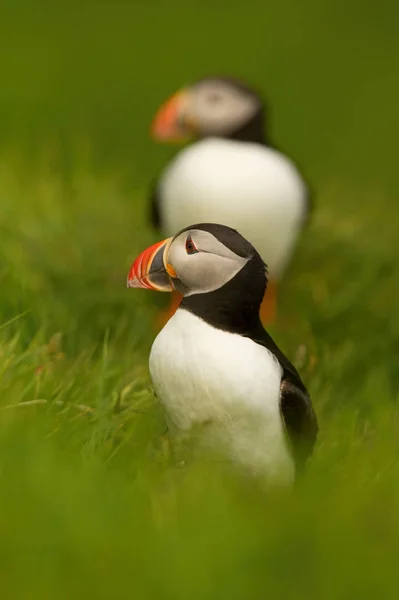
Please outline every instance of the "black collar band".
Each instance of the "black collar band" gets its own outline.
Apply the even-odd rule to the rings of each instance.
[[[185,309],[204,320],[211,326],[226,331],[246,336],[258,329],[260,324],[259,315],[260,306],[265,292],[267,282],[264,264],[259,255],[255,255],[247,263],[239,273],[222,287],[212,292],[201,294],[196,294],[183,298],[181,308]]]
[[[265,134],[264,112],[263,107],[260,107],[250,121],[240,128],[227,136],[230,139],[239,141],[256,143],[267,146],[270,146]]]

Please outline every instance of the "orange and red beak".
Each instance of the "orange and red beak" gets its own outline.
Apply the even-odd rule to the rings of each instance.
[[[152,245],[141,253],[136,259],[132,265],[127,278],[127,287],[132,288],[141,288],[166,292],[170,292],[174,289],[172,285],[171,278],[176,277],[176,274],[173,268],[167,261],[167,256],[168,250],[173,238],[169,238]]]
[[[186,89],[182,89],[167,100],[161,107],[156,114],[151,125],[151,135],[155,140],[163,142],[172,142],[181,143],[187,141],[195,132],[195,125],[188,116],[187,108],[190,101],[190,92]]]

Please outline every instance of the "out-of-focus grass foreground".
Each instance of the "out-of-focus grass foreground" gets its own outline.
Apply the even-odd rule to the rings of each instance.
[[[3,599],[229,598],[312,599],[396,598],[398,589],[399,513],[398,395],[399,373],[399,273],[397,243],[399,222],[397,150],[399,105],[397,7],[393,0],[371,4],[351,0],[256,2],[184,3],[177,0],[119,3],[30,2],[2,2],[0,27],[0,592]],[[162,437],[166,426],[151,389],[147,361],[154,334],[154,314],[166,296],[125,289],[126,274],[136,253],[160,237],[147,223],[147,187],[176,150],[155,145],[148,137],[149,123],[160,102],[186,82],[211,73],[233,74],[258,86],[270,100],[272,138],[300,162],[314,189],[316,208],[282,288],[278,319],[270,331],[299,369],[311,393],[321,426],[318,444],[303,481],[291,495],[267,497],[214,464],[191,462],[187,453],[170,455]]]

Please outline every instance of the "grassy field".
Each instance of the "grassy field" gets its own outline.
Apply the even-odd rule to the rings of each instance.
[[[354,0],[319,2],[286,0],[261,8],[259,1],[203,3],[157,0],[124,4],[13,2],[3,1],[0,28],[0,370],[0,594],[5,599],[232,599],[347,600],[397,597],[399,536],[399,466],[398,437],[399,343],[397,234],[399,226],[397,151],[399,90],[398,76],[397,6],[391,0],[360,8]],[[315,186],[316,204],[313,219],[283,285],[279,317],[270,332],[296,364],[310,390],[320,422],[320,439],[304,480],[292,495],[267,497],[214,464],[191,462],[188,448],[176,448],[172,456],[164,440],[164,418],[153,397],[147,367],[155,313],[166,296],[125,289],[126,274],[136,253],[158,238],[146,222],[146,196],[149,183],[175,150],[154,145],[148,137],[148,125],[158,104],[181,84],[213,71],[231,73],[254,81],[267,95],[272,106],[271,126],[274,139],[296,157]]]

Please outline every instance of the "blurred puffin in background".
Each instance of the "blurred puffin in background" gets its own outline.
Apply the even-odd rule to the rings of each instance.
[[[303,177],[294,163],[271,145],[265,130],[265,105],[259,94],[238,80],[224,77],[209,77],[177,92],[157,112],[151,126],[151,135],[156,141],[167,143],[196,141],[180,151],[164,170],[152,189],[151,202],[151,219],[153,226],[168,236],[194,222],[208,222],[221,223],[239,230],[257,249],[268,267],[269,283],[261,308],[261,320],[266,324],[274,320],[276,310],[277,286],[292,255],[299,235],[307,219],[310,207],[308,188]],[[175,292],[168,311],[162,318],[164,323],[173,315],[181,300],[181,295]]]

